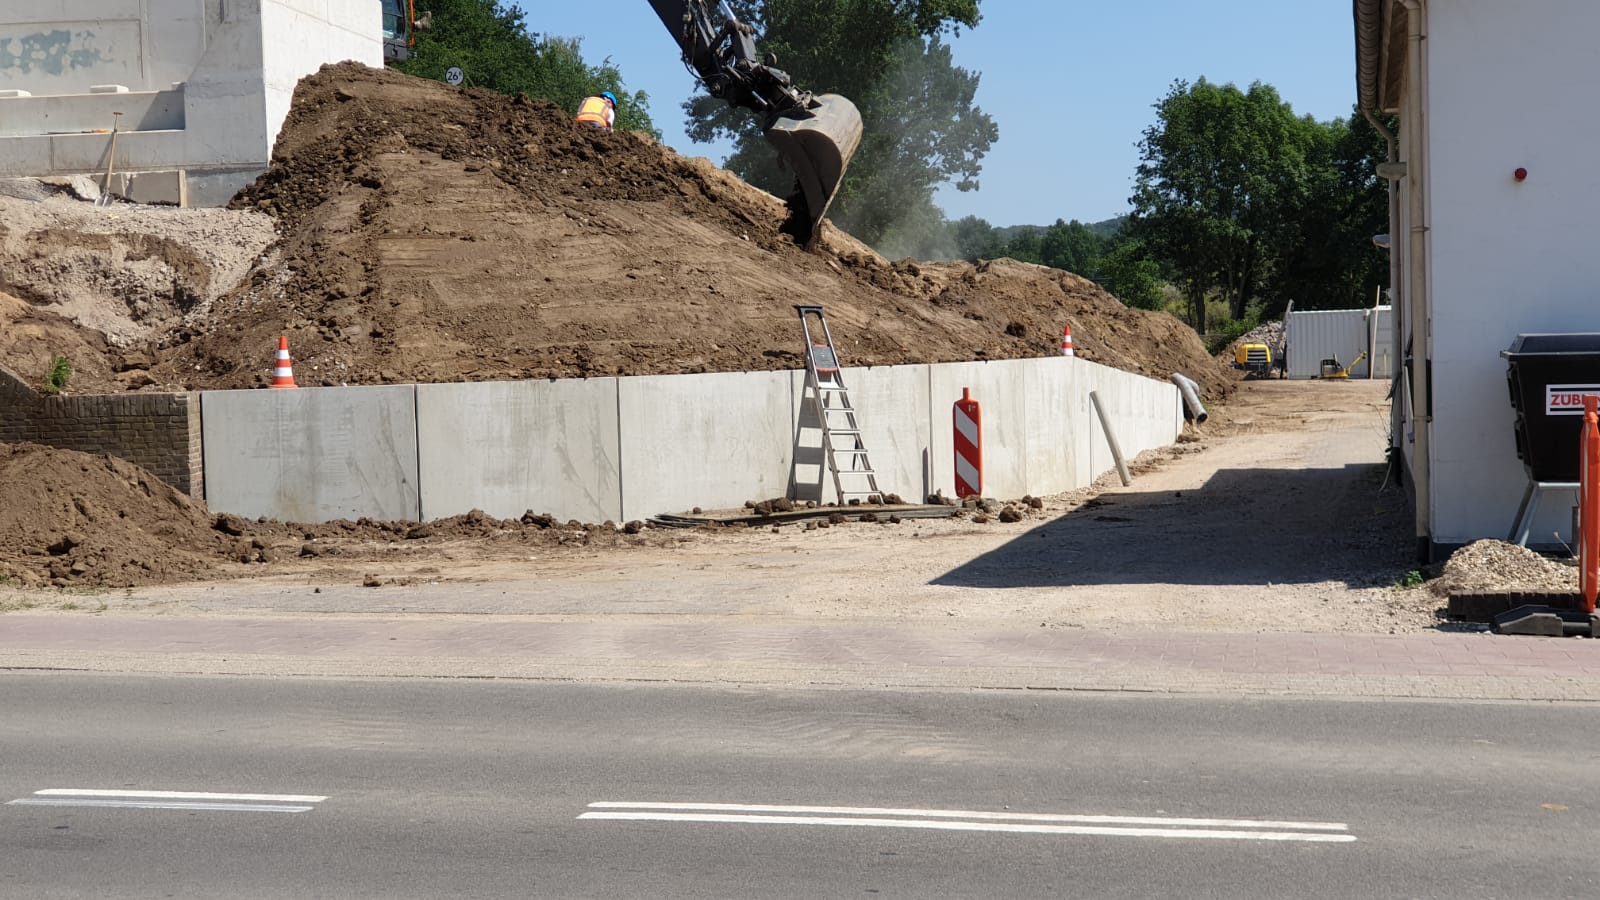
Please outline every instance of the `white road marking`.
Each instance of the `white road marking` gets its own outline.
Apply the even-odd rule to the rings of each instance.
[[[807,806],[783,806],[599,801],[589,804],[589,810],[577,816],[581,820],[651,821],[738,824],[816,825],[1010,833],[1199,839],[1344,843],[1357,841],[1346,824],[1263,820],[1097,816],[957,810],[933,810]]]
[[[1348,824],[1291,821],[1201,818],[1141,817],[1021,813],[985,811],[817,806],[726,804],[718,803],[631,802],[599,801],[588,804],[590,809],[613,809],[769,813],[785,813],[911,817],[926,817],[1090,824],[1256,828],[1270,829],[1348,831]]]
[[[323,795],[236,793],[107,789],[53,788],[36,791],[32,797],[9,801],[6,805],[31,806],[160,809],[203,811],[269,812],[301,813],[314,809],[310,804],[329,799]]]
[[[18,799],[10,801],[6,805],[33,806],[163,809],[209,811],[273,812],[296,813],[310,811],[316,807],[266,804],[140,800],[98,799]]]
[[[114,797],[186,800],[260,801],[294,803],[313,803],[328,799],[327,796],[311,795],[230,793],[136,790],[100,789],[44,789],[34,792],[35,796]]]

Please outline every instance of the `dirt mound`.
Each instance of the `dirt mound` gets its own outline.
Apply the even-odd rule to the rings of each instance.
[[[126,586],[182,580],[206,573],[225,545],[225,537],[214,531],[204,508],[142,469],[119,459],[27,444],[0,444],[0,548],[0,574],[26,585],[71,585]]]
[[[268,171],[234,205],[275,215],[281,240],[251,273],[248,287],[210,305],[169,341],[153,374],[164,384],[189,388],[249,387],[266,383],[277,334],[288,334],[302,385],[627,375],[793,368],[801,364],[794,302],[823,304],[846,363],[872,365],[1056,355],[1061,325],[1071,316],[1083,357],[1164,379],[1182,369],[1214,392],[1227,390],[1226,370],[1207,358],[1199,339],[1170,317],[1127,310],[1093,284],[1050,270],[1004,262],[980,266],[891,263],[832,228],[817,252],[805,252],[780,230],[786,214],[782,202],[699,159],[686,159],[640,134],[589,129],[548,104],[341,63],[301,81]]]
[[[137,377],[114,378],[115,371],[137,369],[160,341],[166,340],[185,315],[237,287],[275,237],[271,218],[257,213],[211,209],[175,209],[119,203],[103,208],[48,189],[41,182],[13,182],[0,197],[0,357],[29,380],[41,380],[52,354],[66,355],[79,373],[73,387],[81,391],[114,391],[142,385]],[[35,194],[17,188],[29,183],[40,188]],[[131,356],[134,363],[124,366],[118,356]]]
[[[145,470],[119,459],[29,444],[0,444],[0,555],[0,584],[8,582],[34,587],[119,587],[187,581],[206,576],[267,575],[306,562],[356,563],[396,559],[396,552],[472,543],[476,556],[495,557],[498,548],[517,559],[525,559],[529,547],[625,548],[670,542],[672,538],[640,534],[641,524],[560,522],[548,515],[529,512],[518,519],[497,519],[478,511],[425,523],[363,519],[300,524],[210,514],[203,505],[176,491]]]

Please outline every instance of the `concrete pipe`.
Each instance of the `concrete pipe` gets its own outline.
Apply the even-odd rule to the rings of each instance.
[[[1184,401],[1186,417],[1196,424],[1202,424],[1207,420],[1208,415],[1199,397],[1199,385],[1191,379],[1179,373],[1173,372],[1170,377],[1171,381],[1177,386]]]

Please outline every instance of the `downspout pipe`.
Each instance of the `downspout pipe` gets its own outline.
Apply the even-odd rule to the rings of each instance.
[[[1419,558],[1431,562],[1432,550],[1431,418],[1430,385],[1431,332],[1428,298],[1428,227],[1427,223],[1428,149],[1426,130],[1426,105],[1428,101],[1425,0],[1398,0],[1407,9],[1407,90],[1403,105],[1408,209],[1407,300],[1411,338],[1412,437],[1414,445],[1412,472],[1416,501],[1416,533]]]
[[[1392,329],[1390,354],[1392,382],[1396,385],[1403,384],[1401,368],[1404,357],[1405,326],[1411,319],[1397,306],[1392,313]],[[1404,275],[1403,257],[1392,238],[1388,255],[1390,274],[1389,297],[1392,304],[1409,296],[1403,292],[1401,281]],[[1361,112],[1365,119],[1386,142],[1386,162],[1393,163],[1399,160],[1397,138],[1372,109],[1362,108]],[[1391,411],[1390,446],[1395,453],[1401,452],[1404,446],[1403,433],[1407,421],[1403,404],[1395,403]],[[1391,236],[1399,233],[1400,213],[1400,196],[1393,179],[1386,179],[1388,206],[1388,219]],[[1369,368],[1369,374],[1375,372],[1375,365]]]

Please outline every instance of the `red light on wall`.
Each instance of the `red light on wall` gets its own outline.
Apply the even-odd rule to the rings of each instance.
[[[1514,179],[1518,182],[1524,182],[1528,176],[1528,169],[1520,167],[1513,172]]]

